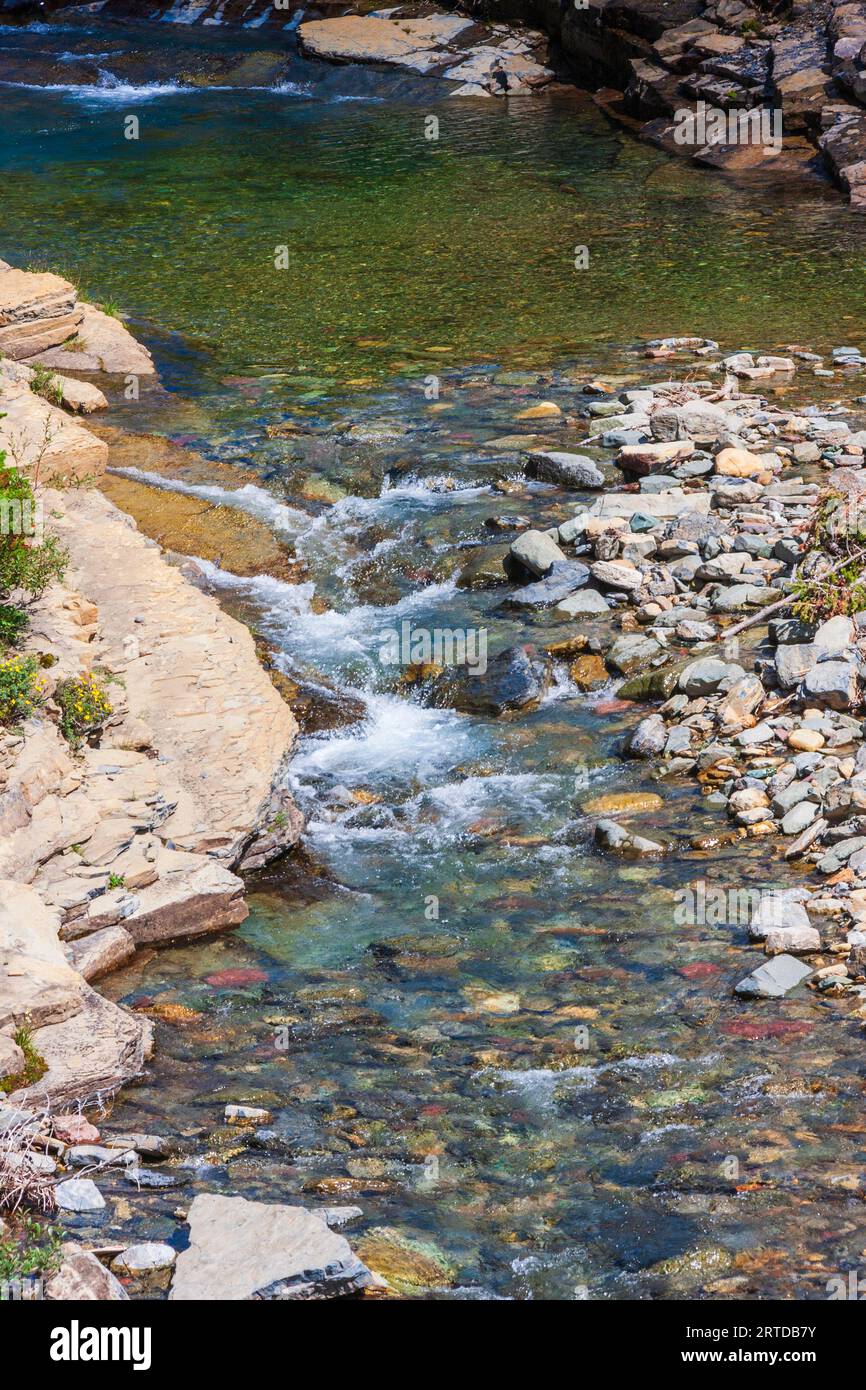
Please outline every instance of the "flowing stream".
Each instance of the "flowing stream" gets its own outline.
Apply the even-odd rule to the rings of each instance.
[[[673,161],[614,130],[584,96],[566,91],[506,102],[453,101],[443,86],[403,74],[308,64],[270,36],[115,26],[83,20],[0,30],[4,256],[70,273],[92,297],[117,301],[156,354],[164,388],[111,410],[112,424],[162,433],[207,461],[172,481],[137,460],[139,480],[227,503],[264,520],[307,567],[298,584],[203,566],[225,604],[268,639],[291,678],[327,684],[362,717],[303,737],[292,769],[297,798],[310,818],[302,852],[251,882],[249,921],[230,935],[147,954],[105,983],[111,996],[156,1014],[158,1052],[145,1080],[118,1100],[112,1119],[126,1128],[184,1135],[188,1155],[168,1170],[182,1191],[116,1188],[103,1232],[179,1240],[176,1208],[196,1189],[362,1208],[353,1240],[384,1227],[417,1244],[434,1297],[679,1298],[711,1284],[714,1297],[816,1298],[866,1250],[863,1034],[833,1001],[802,993],[780,1003],[734,1003],[730,987],[753,966],[744,921],[682,920],[682,887],[702,881],[731,893],[798,881],[759,841],[698,855],[688,842],[720,821],[693,786],[618,760],[622,739],[641,711],[617,702],[613,688],[581,695],[562,664],[537,711],[498,721],[430,707],[380,659],[384,632],[484,628],[492,654],[513,643],[561,641],[573,624],[504,608],[504,590],[458,588],[462,553],[526,518],[540,528],[562,521],[580,498],[524,481],[517,449],[502,448],[520,412],[543,398],[576,413],[592,378],[628,385],[663,372],[631,349],[654,334],[705,333],[729,348],[866,344],[865,228],[818,179],[795,187],[737,184]],[[658,862],[615,862],[594,852],[583,802],[601,792],[649,790],[665,800],[642,824],[676,842],[675,853]],[[267,1105],[274,1120],[251,1139],[220,1125],[226,1101]],[[427,115],[439,116],[439,141],[424,139]],[[139,140],[123,137],[127,115],[139,116]],[[574,269],[576,246],[589,247],[589,270]]]

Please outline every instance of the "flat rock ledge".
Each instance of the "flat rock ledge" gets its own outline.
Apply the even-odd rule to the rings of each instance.
[[[153,358],[118,319],[79,299],[73,285],[58,275],[17,270],[0,260],[0,449],[11,463],[39,482],[92,480],[106,470],[109,446],[69,414],[86,415],[107,407],[108,401],[98,382],[114,391],[132,378],[155,378]]]
[[[110,1093],[141,1072],[152,1047],[150,1022],[102,998],[88,983],[129,960],[140,944],[182,939],[233,927],[247,916],[243,882],[234,870],[267,864],[297,841],[303,821],[286,788],[286,773],[297,731],[295,719],[258,661],[251,633],[185,579],[112,503],[96,490],[43,491],[44,511],[70,558],[65,581],[50,588],[33,610],[27,647],[55,658],[45,673],[49,701],[56,679],[95,671],[114,708],[99,744],[73,753],[46,712],[0,737],[0,1042],[5,1055],[15,1058],[14,1032],[25,1025],[48,1069],[36,1084],[14,1092],[14,1101],[41,1107],[65,1105]]]
[[[298,29],[301,50],[307,57],[334,62],[394,65],[457,83],[452,95],[484,98],[527,93],[549,83],[555,74],[546,66],[547,46],[544,34],[499,24],[482,24],[460,15],[444,14],[414,15],[410,7],[398,7],[384,14],[352,15],[303,22]]]

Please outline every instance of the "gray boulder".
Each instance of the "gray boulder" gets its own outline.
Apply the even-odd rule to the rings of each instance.
[[[529,453],[526,468],[526,473],[528,477],[563,486],[578,489],[603,487],[605,477],[593,459],[584,454],[555,451],[542,451]]]
[[[857,704],[859,697],[859,688],[856,669],[854,665],[846,661],[832,659],[817,663],[807,674],[804,681],[804,688],[807,695],[836,710],[842,710],[850,708]]]
[[[550,663],[538,657],[533,648],[514,646],[492,658],[488,663],[486,671],[475,674],[457,667],[444,671],[433,683],[430,702],[435,706],[452,708],[469,713],[498,715],[506,711],[528,708],[539,702],[547,688],[550,676]]]
[[[680,673],[677,687],[692,699],[713,693],[725,679],[738,679],[746,674],[743,668],[735,663],[729,663],[713,657],[706,657],[691,663]]]
[[[536,577],[541,578],[549,572],[554,564],[567,561],[567,557],[553,539],[545,533],[537,530],[528,530],[515,539],[510,547],[509,556],[518,566]]]
[[[505,601],[506,606],[517,608],[537,608],[549,606],[562,600],[586,584],[589,578],[589,568],[583,563],[567,561],[555,562],[545,577],[512,592]]]
[[[739,996],[765,998],[778,998],[783,997],[811,976],[814,971],[790,954],[780,954],[763,964],[736,985],[735,992]]]
[[[658,755],[664,750],[667,739],[667,728],[661,715],[654,713],[641,720],[629,738],[626,750],[632,757],[651,758]]]
[[[602,594],[598,591],[593,589],[584,589],[570,595],[559,602],[553,611],[555,616],[566,617],[594,616],[609,613],[609,605]]]
[[[764,940],[770,931],[784,929],[805,929],[811,926],[810,920],[802,903],[793,895],[800,890],[781,890],[777,892],[763,892],[749,925],[749,935],[752,940]]]
[[[607,656],[607,664],[616,672],[627,677],[644,668],[664,650],[660,643],[649,637],[639,633],[623,635],[615,641]]]
[[[302,1207],[251,1201],[243,1197],[197,1194],[189,1210],[190,1245],[178,1255],[170,1296],[173,1301],[235,1301],[255,1298],[280,1300],[326,1298],[358,1292],[373,1282],[372,1274],[353,1252],[346,1239]]]
[[[794,643],[778,646],[775,655],[776,669],[780,685],[785,688],[796,687],[816,663],[822,651],[815,643]]]

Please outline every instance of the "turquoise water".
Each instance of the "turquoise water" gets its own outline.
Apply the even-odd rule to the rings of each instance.
[[[569,516],[576,497],[525,482],[517,451],[494,447],[540,397],[577,412],[588,377],[637,382],[651,369],[628,345],[659,333],[706,332],[732,347],[863,340],[862,227],[818,182],[791,190],[726,183],[628,141],[573,93],[500,103],[452,102],[441,89],[400,75],[318,68],[248,37],[240,70],[225,38],[101,27],[90,32],[0,33],[0,71],[17,84],[4,91],[3,246],[9,258],[67,269],[96,297],[116,300],[154,349],[167,390],[111,412],[114,423],[159,431],[235,472],[248,491],[223,500],[265,517],[308,566],[304,585],[210,573],[224,601],[270,639],[287,674],[330,684],[363,703],[360,722],[301,740],[292,779],[309,821],[302,852],[251,883],[251,918],[232,935],[146,955],[107,982],[108,993],[157,1017],[158,1054],[145,1080],[116,1103],[115,1123],[183,1135],[191,1153],[170,1169],[183,1189],[137,1193],[104,1183],[111,1207],[101,1232],[184,1239],[176,1208],[197,1188],[363,1208],[352,1237],[362,1250],[381,1226],[439,1252],[416,1292],[435,1298],[825,1297],[826,1279],[855,1265],[864,1246],[861,1035],[831,1001],[809,995],[766,1006],[733,1003],[730,987],[754,964],[743,923],[681,925],[675,896],[685,883],[764,887],[795,879],[757,844],[698,855],[689,838],[719,823],[696,789],[616,758],[636,712],[605,691],[580,695],[561,664],[546,700],[532,714],[495,721],[432,708],[379,661],[382,632],[408,619],[418,626],[487,628],[493,653],[513,642],[562,640],[569,625],[507,612],[502,589],[463,592],[453,582],[464,551],[490,539],[488,518],[519,514],[544,527]],[[674,853],[650,864],[611,863],[591,849],[587,797],[622,790],[655,790],[665,803],[633,824],[671,837]],[[268,1105],[274,1121],[258,1136],[220,1128],[223,1104],[233,1099]],[[421,132],[431,110],[441,115],[441,142],[429,149]],[[140,115],[141,140],[123,141],[122,119]],[[590,271],[573,270],[574,246],[590,245]],[[421,388],[431,373],[440,378],[435,411]],[[273,270],[273,248],[289,245],[289,269]],[[331,503],[311,501],[311,482],[325,483]],[[256,88],[219,89],[243,72]],[[497,376],[518,365],[539,375]]]

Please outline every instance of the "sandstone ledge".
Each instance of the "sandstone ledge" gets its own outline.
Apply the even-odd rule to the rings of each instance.
[[[16,1100],[35,1105],[63,1105],[107,1094],[141,1072],[152,1045],[148,1021],[103,999],[87,982],[126,962],[139,944],[178,940],[235,926],[247,916],[243,883],[233,869],[266,865],[297,841],[303,822],[286,788],[286,772],[297,731],[295,719],[258,661],[252,635],[190,583],[107,497],[94,490],[46,491],[42,499],[50,525],[70,554],[65,582],[52,586],[34,608],[27,646],[54,656],[47,684],[65,676],[96,671],[114,708],[99,747],[71,752],[50,715],[50,706],[19,730],[0,735],[0,1033],[7,1042],[19,1027],[26,1027],[48,1068],[41,1080],[15,1093]]]

